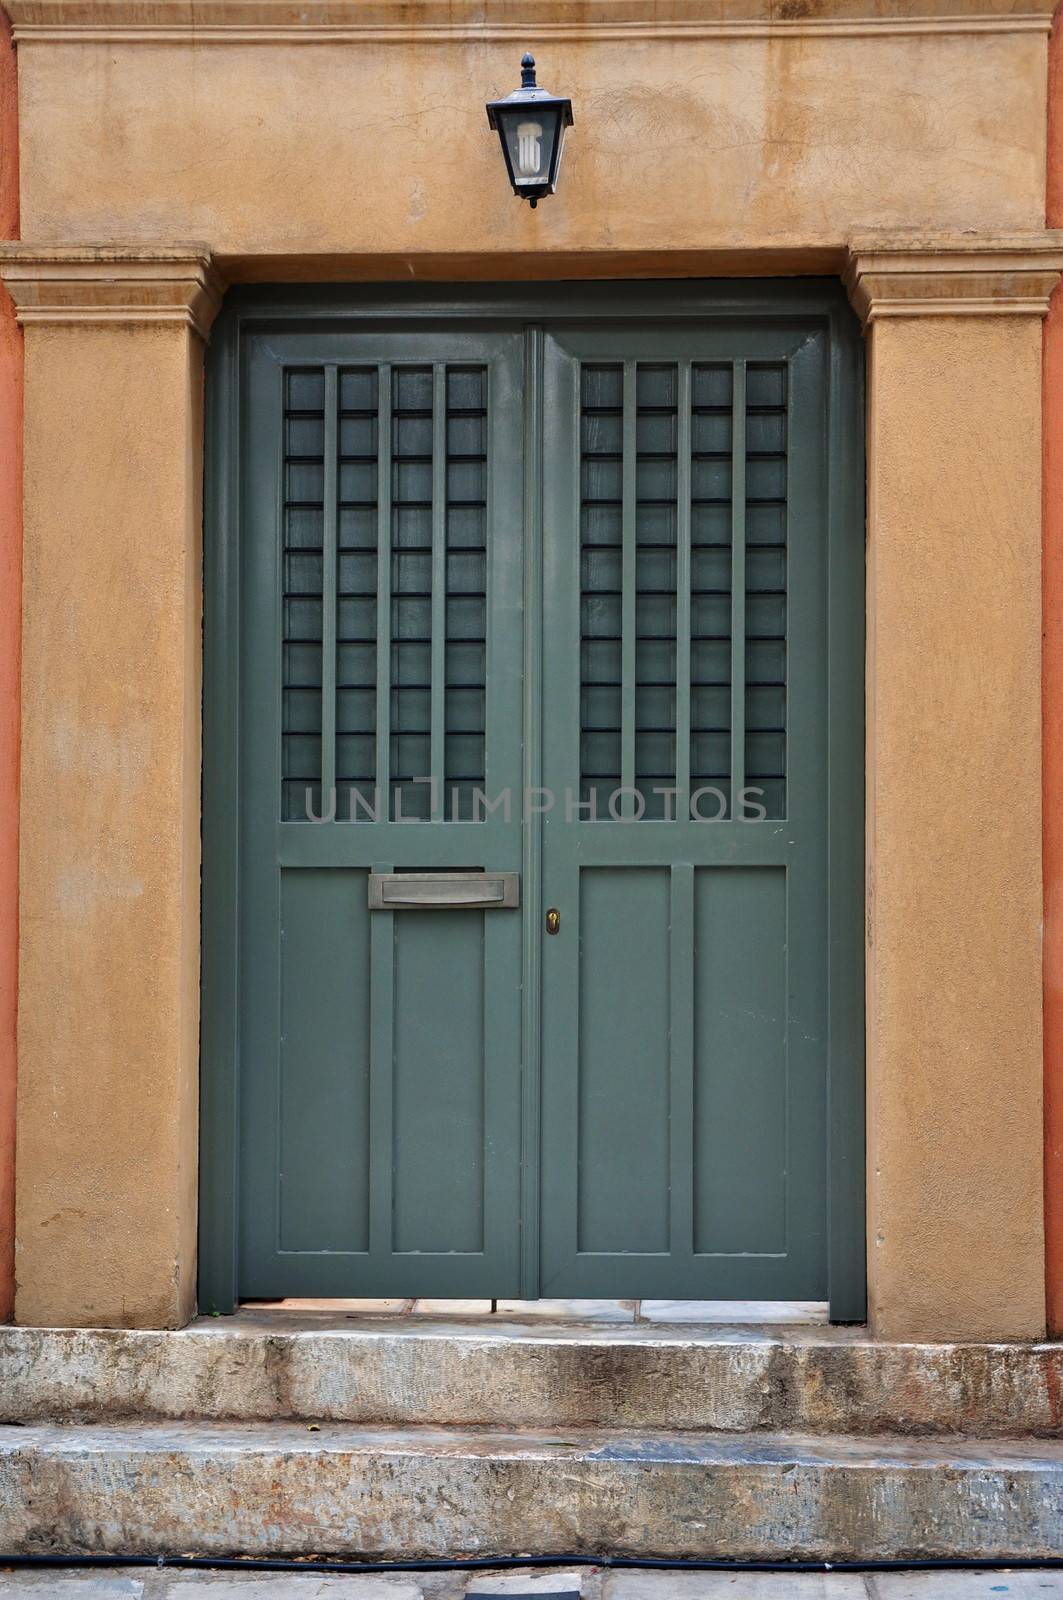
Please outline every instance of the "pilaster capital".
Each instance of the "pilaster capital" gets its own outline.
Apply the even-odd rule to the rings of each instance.
[[[883,317],[940,316],[1045,316],[1050,297],[1063,269],[1063,229],[1023,234],[992,235],[982,234],[921,235],[873,232],[853,236],[849,241],[844,279],[852,304],[865,326]]]
[[[210,249],[200,243],[95,246],[14,242],[0,244],[0,278],[9,290],[20,324],[184,324],[205,339],[221,303],[224,285],[212,264]]]

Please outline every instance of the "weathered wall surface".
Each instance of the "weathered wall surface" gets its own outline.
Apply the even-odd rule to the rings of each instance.
[[[198,971],[200,549],[198,491],[201,368],[199,343],[184,326],[48,326],[26,330],[25,524],[19,1124],[18,1315],[21,1322],[177,1325],[194,1309]]]
[[[22,485],[22,339],[9,296],[0,287],[0,1321],[10,1317],[14,1301],[15,1115],[17,1059],[18,833],[19,687],[21,625]],[[17,71],[9,24],[0,11],[0,239],[18,238],[19,224]]]
[[[202,238],[220,256],[547,251],[696,250],[738,234],[747,242],[790,237],[842,246],[853,228],[886,226],[1000,230],[1044,225],[1045,35],[1025,22],[1006,32],[896,32],[888,22],[871,34],[837,34],[827,22],[775,36],[581,37],[526,41],[537,48],[542,83],[573,98],[576,117],[559,194],[534,212],[510,193],[482,103],[517,84],[520,37],[415,41],[412,27],[385,43],[374,35],[321,42],[132,42],[121,35],[63,43],[31,33],[20,39],[24,237],[88,242]]]
[[[969,1337],[1036,1337],[1043,1333],[1040,979],[1040,327],[1036,318],[912,316],[873,324],[869,397],[869,801],[872,831],[869,849],[869,1255],[873,1323],[887,1337],[940,1338],[961,1324]]]
[[[1027,13],[995,13],[992,0],[787,1],[787,20],[774,23],[751,1],[657,8],[635,24],[628,0],[533,1],[517,27],[502,1],[11,0],[21,59],[23,234],[36,250],[18,289],[28,318],[20,1162],[20,1321],[170,1325],[193,1307],[198,958],[198,347],[185,324],[153,325],[143,297],[165,291],[160,243],[198,238],[234,278],[840,271],[850,237],[866,228],[947,234],[960,241],[959,262],[931,265],[923,305],[874,323],[870,421],[870,1266],[875,1331],[899,1337],[1033,1337],[1044,1330],[1039,911],[1040,307],[1025,305],[1014,240],[989,270],[993,306],[965,276],[963,252],[1005,233],[1042,230],[1045,214],[1047,24],[1042,0]],[[573,96],[576,118],[559,194],[533,213],[510,195],[482,102],[510,89],[525,45],[535,48],[546,85]],[[83,261],[48,254],[48,245],[85,245]]]
[[[1044,933],[1045,1123],[1046,1272],[1048,1330],[1055,1337],[1063,1337],[1063,286],[1054,293],[1045,326],[1043,387],[1044,403],[1043,657]],[[1047,191],[1046,218],[1049,227],[1063,227],[1063,9],[1057,9],[1050,45]]]

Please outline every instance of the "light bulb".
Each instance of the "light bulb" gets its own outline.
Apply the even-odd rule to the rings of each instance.
[[[518,143],[518,171],[522,177],[533,177],[539,173],[541,160],[541,142],[543,134],[542,124],[535,122],[523,122],[517,127]]]

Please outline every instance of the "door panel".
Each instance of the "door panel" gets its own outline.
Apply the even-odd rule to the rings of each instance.
[[[520,817],[489,810],[478,797],[521,787],[521,338],[512,334],[274,332],[249,344],[244,468],[242,842],[241,1292],[246,1296],[518,1293],[521,914],[513,909],[370,909],[370,872],[520,871]]]
[[[693,1178],[694,1254],[782,1255],[787,1247],[786,874],[785,867],[733,867],[718,871],[699,869],[694,873]]]
[[[579,883],[579,1021],[581,1034],[577,1107],[578,1151],[577,1241],[581,1252],[659,1252],[668,1250],[669,1206],[668,1099],[666,1075],[659,1069],[668,1052],[668,874],[665,869],[598,867],[582,872]],[[620,1076],[615,1067],[622,1058],[629,1068]]]
[[[369,1222],[370,960],[368,917],[363,914],[367,872],[319,869],[281,873],[281,1031],[279,1100],[280,1164],[283,1180],[279,1190],[278,1246],[283,1253],[322,1250],[356,1252],[368,1251]],[[323,1130],[327,1130],[326,1154],[323,1159]]]
[[[485,939],[489,937],[488,912],[468,910],[445,913],[445,927],[437,911],[395,915],[394,978],[395,1000],[393,1090],[395,1126],[393,1182],[394,1248],[398,1252],[478,1253],[484,1250],[484,1101]]]
[[[808,328],[727,321],[683,329],[631,327],[563,332],[547,338],[544,545],[544,782],[556,801],[543,820],[543,903],[560,911],[560,931],[543,942],[542,1290],[546,1295],[817,1299],[826,1296],[826,1082],[825,549],[826,545],[825,336]]]

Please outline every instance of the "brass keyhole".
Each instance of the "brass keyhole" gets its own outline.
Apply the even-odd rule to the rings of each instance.
[[[560,912],[555,908],[550,908],[546,913],[546,927],[549,934],[554,935],[559,932],[560,924]]]

